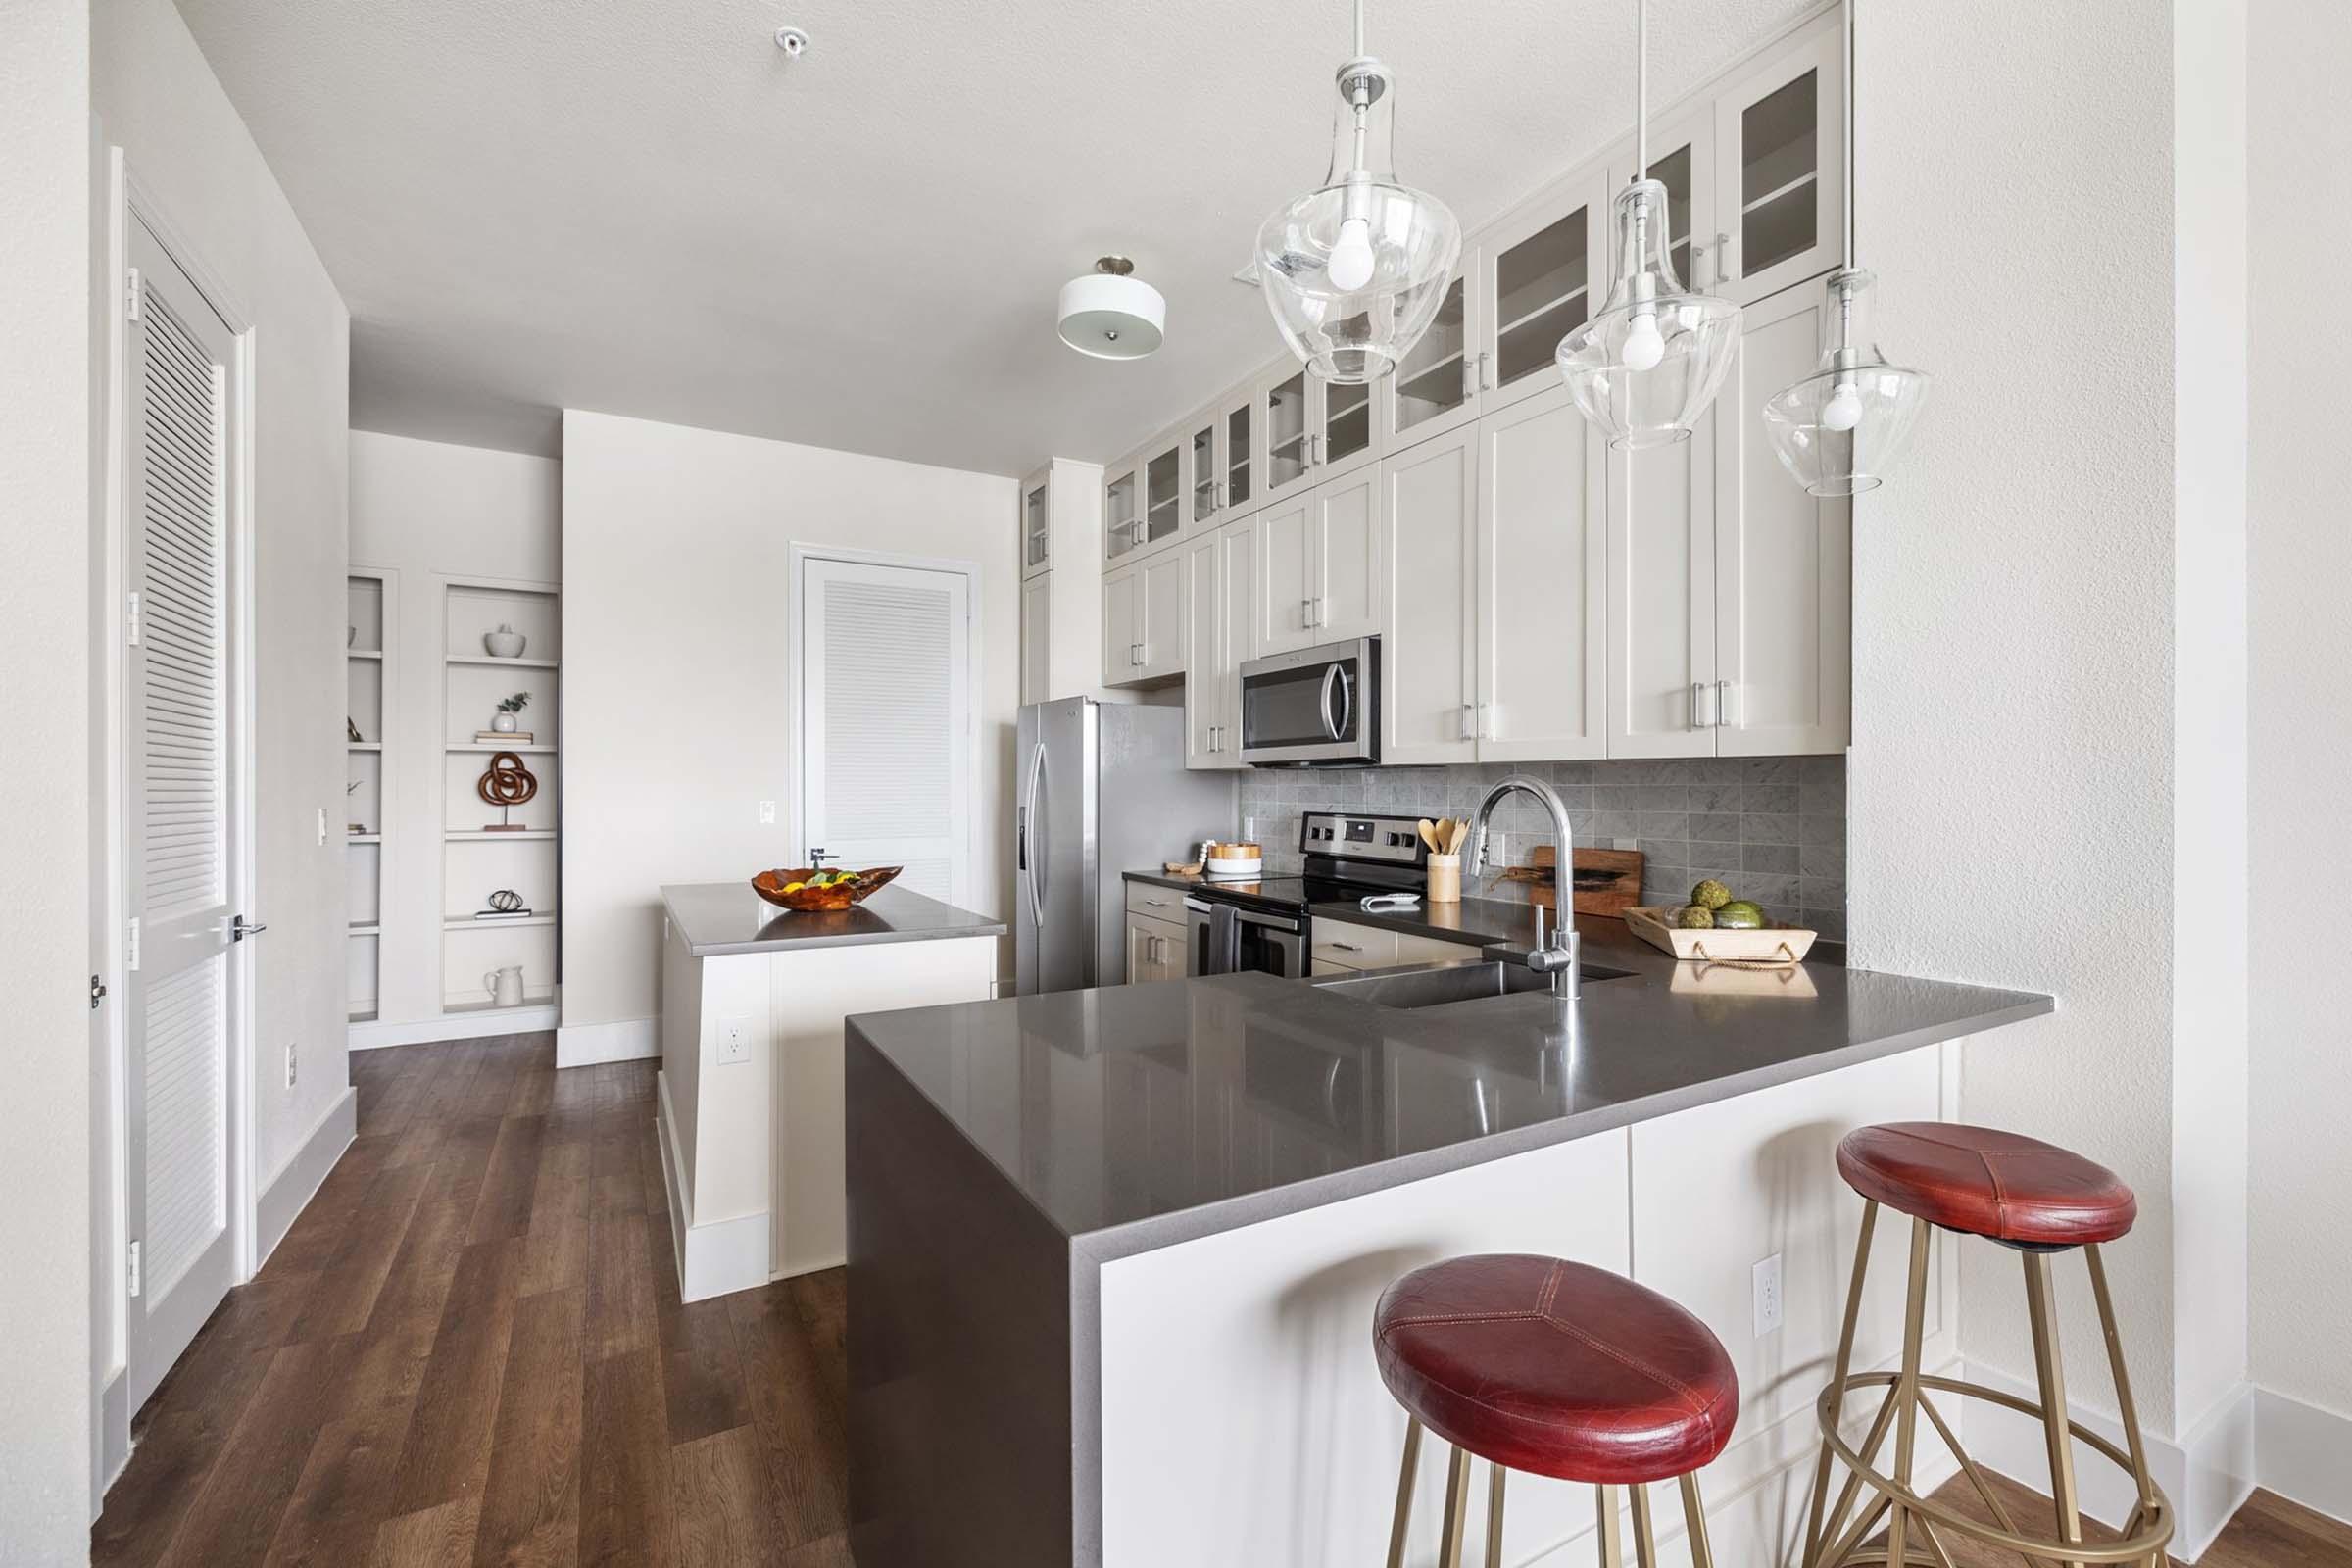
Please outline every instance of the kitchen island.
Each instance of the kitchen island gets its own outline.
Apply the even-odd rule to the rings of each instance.
[[[844,1016],[890,1006],[984,1000],[992,995],[1004,923],[894,885],[881,888],[860,905],[833,912],[790,912],[765,904],[746,882],[665,885],[658,1121],[682,1298],[691,1300],[764,1284],[772,1277],[839,1266],[844,1256],[842,1053]]]
[[[1381,1388],[1369,1349],[1370,1307],[1389,1280],[1425,1261],[1473,1250],[1542,1250],[1625,1272],[1679,1299],[1716,1328],[1740,1368],[1746,1401],[1738,1437],[1707,1477],[1723,1560],[1765,1560],[1788,1537],[1859,1216],[1830,1159],[1837,1138],[1862,1121],[1949,1117],[1958,1090],[1952,1041],[2051,1010],[2047,997],[1811,965],[1801,991],[1758,992],[1744,970],[1711,986],[1603,920],[1582,920],[1589,979],[1577,1004],[1530,991],[1427,1006],[1383,1005],[1380,974],[1324,986],[1248,974],[852,1017],[848,1064],[853,1543],[863,1568],[1260,1563],[1336,1568],[1382,1560],[1404,1419]],[[1515,1478],[1504,1557],[1522,1563],[1592,1529],[1591,1489]],[[1900,1260],[1890,1251],[1875,1270],[1858,1355],[1890,1355],[1899,1324]],[[1778,1325],[1760,1329],[1751,1309],[1758,1264],[1776,1272]],[[1931,1323],[1930,1360],[1956,1356],[1948,1310]]]

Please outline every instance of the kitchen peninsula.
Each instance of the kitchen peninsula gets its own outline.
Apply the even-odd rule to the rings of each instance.
[[[858,906],[833,912],[788,912],[763,903],[746,882],[664,886],[659,1124],[682,1298],[689,1301],[840,1264],[844,1256],[842,1019],[849,1013],[880,1007],[985,1000],[992,994],[1004,924],[897,886],[882,887]]]
[[[1251,973],[857,1016],[848,1021],[852,1539],[866,1568],[956,1561],[974,1568],[1269,1562],[1323,1568],[1381,1560],[1404,1418],[1381,1388],[1368,1343],[1372,1304],[1388,1282],[1420,1262],[1470,1251],[1547,1251],[1629,1274],[1690,1305],[1730,1345],[1747,1397],[1740,1429],[1709,1483],[1722,1560],[1775,1560],[1748,1549],[1785,1537],[1823,1358],[1834,1342],[1858,1213],[1842,1200],[1829,1149],[1858,1122],[1953,1114],[1959,1039],[2051,1010],[2048,997],[1811,965],[1805,994],[1758,995],[1745,971],[1699,975],[1590,919],[1583,1001],[1565,1004],[1493,964],[1303,984]],[[1591,1489],[1532,1481],[1514,1489],[1505,1559],[1523,1562],[1592,1528]],[[1883,1359],[1899,1325],[1900,1259],[1878,1259],[1858,1354]],[[1773,1269],[1776,1324],[1750,1326],[1751,1268]],[[1931,1359],[1956,1356],[1948,1311],[1931,1325]],[[1435,1462],[1424,1466],[1420,1528],[1435,1529]]]

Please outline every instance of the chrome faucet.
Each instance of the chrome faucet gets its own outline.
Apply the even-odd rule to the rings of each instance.
[[[1536,946],[1525,953],[1504,949],[1501,955],[1550,978],[1553,997],[1568,1002],[1581,998],[1580,938],[1573,924],[1573,830],[1565,804],[1548,783],[1527,775],[1512,775],[1495,784],[1482,802],[1476,813],[1468,871],[1475,876],[1484,871],[1488,855],[1490,818],[1496,806],[1511,793],[1521,791],[1536,797],[1550,813],[1556,846],[1554,873],[1555,909],[1550,937],[1546,940],[1542,906],[1536,906]]]

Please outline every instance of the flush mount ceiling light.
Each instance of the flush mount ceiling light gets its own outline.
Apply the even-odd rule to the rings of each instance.
[[[1634,180],[1614,198],[1612,213],[1614,278],[1606,308],[1571,331],[1558,345],[1554,361],[1584,415],[1606,433],[1611,446],[1638,450],[1686,440],[1727,377],[1740,340],[1741,312],[1728,300],[1685,292],[1671,265],[1668,188],[1647,174],[1646,0],[1637,0],[1637,172]]]
[[[1128,361],[1148,356],[1159,347],[1164,337],[1165,302],[1157,290],[1131,275],[1134,264],[1125,257],[1099,258],[1093,271],[1068,281],[1060,290],[1058,306],[1059,335],[1070,348],[1093,358]]]
[[[1889,364],[1873,340],[1870,318],[1876,275],[1856,266],[1854,173],[1855,107],[1853,0],[1845,0],[1843,21],[1846,55],[1845,193],[1844,265],[1828,278],[1818,370],[1774,395],[1762,410],[1766,431],[1783,466],[1814,496],[1852,496],[1878,487],[1904,448],[1931,387],[1928,374]]]
[[[1394,74],[1385,63],[1365,53],[1363,0],[1354,0],[1354,54],[1335,74],[1339,99],[1331,162],[1324,185],[1283,208],[1261,226],[1255,251],[1259,282],[1275,323],[1292,351],[1321,379],[1344,384],[1363,384],[1391,372],[1426,332],[1441,304],[1460,251],[1461,227],[1443,202],[1398,182],[1393,172]]]

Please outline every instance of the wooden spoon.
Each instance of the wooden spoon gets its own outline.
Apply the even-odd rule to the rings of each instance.
[[[1429,819],[1418,819],[1417,824],[1417,831],[1424,844],[1434,853],[1440,853],[1437,826]]]
[[[1440,818],[1435,825],[1435,836],[1432,843],[1433,853],[1446,854],[1454,828],[1454,820],[1450,818]]]
[[[1449,853],[1459,855],[1465,846],[1471,825],[1467,820],[1452,823]]]

